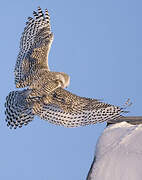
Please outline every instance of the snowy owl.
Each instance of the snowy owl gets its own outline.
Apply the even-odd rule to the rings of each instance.
[[[22,90],[13,91],[6,97],[5,110],[7,124],[10,128],[14,128],[21,127],[28,124],[29,122],[33,120],[36,115],[43,119],[55,124],[60,125],[67,127],[75,127],[88,125],[106,121],[119,118],[123,112],[125,112],[124,108],[98,101],[100,100],[77,96],[64,89],[68,86],[70,81],[70,77],[66,73],[60,72],[51,72],[49,68],[48,61],[48,56],[53,39],[53,33],[51,32],[50,19],[49,14],[47,10],[43,13],[40,7],[39,7],[37,12],[33,12],[34,17],[29,17],[25,28],[20,41],[20,51],[17,59],[14,74],[15,72],[15,80],[16,88],[26,88]]]

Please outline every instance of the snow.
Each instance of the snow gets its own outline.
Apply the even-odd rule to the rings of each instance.
[[[131,124],[125,122],[121,122],[113,125],[108,126],[104,131],[98,141],[96,147],[95,158],[96,158],[91,170],[89,174],[88,180],[142,180],[142,125],[129,125]]]

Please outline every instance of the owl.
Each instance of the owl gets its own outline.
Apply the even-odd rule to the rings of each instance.
[[[126,112],[124,107],[116,106],[102,102],[96,99],[87,98],[78,96],[64,89],[70,84],[70,79],[69,75],[63,72],[58,72],[50,71],[48,63],[48,56],[51,46],[53,39],[53,33],[51,32],[50,19],[47,9],[43,13],[40,7],[38,7],[38,11],[33,13],[34,17],[29,17],[25,28],[20,41],[20,50],[17,59],[14,72],[15,76],[15,82],[16,88],[23,88],[22,90],[12,91],[6,98],[5,108],[6,120],[7,124],[10,128],[14,128],[21,127],[24,125],[26,125],[34,119],[34,116],[38,116],[42,119],[46,120],[51,123],[68,127],[75,127],[89,125],[110,120],[114,120],[122,116],[122,113]]]

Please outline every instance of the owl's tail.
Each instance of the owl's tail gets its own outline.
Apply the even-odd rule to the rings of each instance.
[[[31,92],[31,90],[27,89],[25,90],[17,91],[13,91],[9,93],[10,94],[6,97],[6,101],[5,106],[6,110],[5,110],[7,126],[11,127],[9,128],[13,128],[22,127],[24,125],[26,125],[33,120],[34,116],[33,109],[34,102],[33,101],[29,101],[27,97],[28,97]]]

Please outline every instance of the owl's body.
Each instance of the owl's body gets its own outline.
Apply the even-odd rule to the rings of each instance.
[[[87,125],[110,120],[120,117],[124,110],[123,108],[104,103],[99,101],[99,100],[82,97],[73,94],[69,92],[64,89],[69,85],[70,77],[66,73],[60,72],[51,72],[48,65],[48,56],[53,39],[53,33],[51,32],[50,21],[49,15],[46,9],[44,14],[39,7],[38,12],[34,12],[34,18],[29,18],[21,38],[20,45],[20,51],[16,62],[15,71],[15,83],[17,88],[23,88],[27,87],[27,89],[16,91],[10,92],[6,99],[6,104],[5,102],[6,110],[6,119],[8,126],[16,128],[17,127],[22,127],[23,124],[27,124],[34,119],[36,115],[43,119],[47,120],[52,123],[69,127],[74,127]]]
[[[69,85],[70,79],[70,77],[66,74],[62,72],[51,72],[46,69],[40,69],[38,70],[27,77],[19,81],[16,85],[21,88],[28,86],[29,86],[30,89],[34,89],[36,92],[36,90],[41,92],[39,93],[42,95],[46,94],[45,95],[51,94],[50,93],[59,87],[65,88]]]

